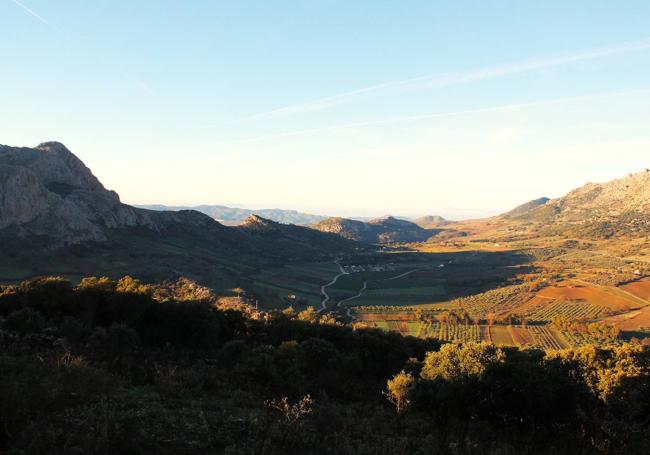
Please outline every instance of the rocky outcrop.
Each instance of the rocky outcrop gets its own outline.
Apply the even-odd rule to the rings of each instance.
[[[34,148],[20,147],[0,146],[0,164],[22,167],[31,170],[39,179],[41,183],[53,192],[65,196],[69,191],[81,189],[97,192],[104,192],[119,201],[119,197],[115,192],[107,191],[101,183],[83,163],[83,162],[59,142],[45,142]]]
[[[160,229],[168,219],[184,216],[180,213],[171,216],[134,208],[121,203],[116,192],[107,190],[85,165],[61,143],[49,141],[34,148],[0,146],[0,229],[14,227],[23,236],[34,235],[50,237],[52,246],[70,245],[89,241],[101,242],[107,240],[106,229],[125,227],[146,226],[153,229]]]
[[[56,202],[57,197],[49,192],[35,173],[27,168],[0,164],[0,229],[16,224],[20,225],[32,221],[45,212]]]
[[[629,212],[646,213],[650,212],[650,172],[648,170],[604,183],[590,183],[570,192],[562,198],[550,201],[548,206],[557,207],[558,211],[569,216],[573,215],[596,214],[602,216],[616,216]]]
[[[650,232],[650,171],[645,171],[603,183],[589,183],[568,193],[564,197],[553,199],[514,218],[534,223],[538,223],[544,228],[541,232],[545,235],[560,235],[594,239],[604,239],[623,236],[630,237],[647,236]]]

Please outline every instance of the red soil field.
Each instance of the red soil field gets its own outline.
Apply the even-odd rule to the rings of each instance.
[[[645,307],[639,310],[633,311],[623,314],[612,316],[601,320],[602,323],[607,324],[611,324],[622,330],[630,330],[628,331],[638,330],[645,327],[650,327],[650,305],[649,307]]]
[[[497,345],[509,345],[511,346],[515,344],[508,330],[508,327],[504,326],[498,326],[497,325],[489,327],[490,331],[491,342]]]
[[[626,284],[620,287],[622,289],[642,299],[650,301],[650,279],[645,281],[639,281]]]
[[[532,344],[533,340],[532,336],[527,329],[518,327],[508,327],[512,339],[516,345],[521,345]]]
[[[627,298],[616,291],[607,289],[601,287],[576,284],[569,282],[562,282],[557,285],[548,287],[541,289],[533,299],[519,309],[530,309],[548,302],[555,300],[580,300],[618,312],[638,309],[641,305],[632,298]]]
[[[412,313],[406,312],[401,313],[359,313],[356,315],[359,320],[364,321],[414,321],[416,316]]]

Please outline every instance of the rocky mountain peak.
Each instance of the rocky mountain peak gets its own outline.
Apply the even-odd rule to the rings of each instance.
[[[58,142],[45,142],[33,148],[0,145],[0,229],[14,225],[25,237],[31,234],[53,238],[53,245],[79,243],[87,240],[102,241],[106,239],[105,229],[142,224],[152,224],[151,217],[141,214],[132,208],[120,203],[117,193],[107,190],[84,163],[62,144]]]
[[[242,224],[242,226],[251,229],[266,229],[270,228],[275,227],[278,223],[264,218],[260,216],[255,214],[251,214],[246,218]]]
[[[617,214],[627,212],[647,212],[650,208],[650,169],[630,175],[604,183],[589,183],[569,193],[558,200],[551,201],[551,203],[557,205],[562,209],[574,210],[578,208],[584,210],[594,210],[603,213]]]
[[[25,168],[34,173],[42,184],[54,193],[64,197],[74,190],[83,190],[103,193],[119,202],[119,196],[114,191],[108,191],[84,164],[84,163],[62,144],[58,142],[45,142],[34,148],[20,147],[0,146],[0,164]]]

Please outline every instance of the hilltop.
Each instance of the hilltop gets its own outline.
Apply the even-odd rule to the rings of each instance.
[[[442,217],[437,215],[433,216],[431,215],[415,218],[412,222],[425,229],[431,229],[443,227],[453,223],[453,222]]]
[[[412,222],[388,216],[381,218],[373,219],[366,222],[336,217],[330,218],[314,225],[314,228],[323,232],[334,233],[344,238],[369,243],[377,244],[400,243],[417,242],[424,241],[440,231],[433,229],[425,229]]]

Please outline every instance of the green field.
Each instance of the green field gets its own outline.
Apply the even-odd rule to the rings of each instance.
[[[249,275],[253,291],[261,297],[266,307],[270,308],[287,306],[287,302],[282,299],[294,294],[298,299],[306,301],[309,306],[320,307],[321,297],[320,289],[322,285],[330,281],[339,271],[338,266],[332,262],[315,262],[313,263],[298,263],[282,266],[271,267],[259,270],[254,274]]]

